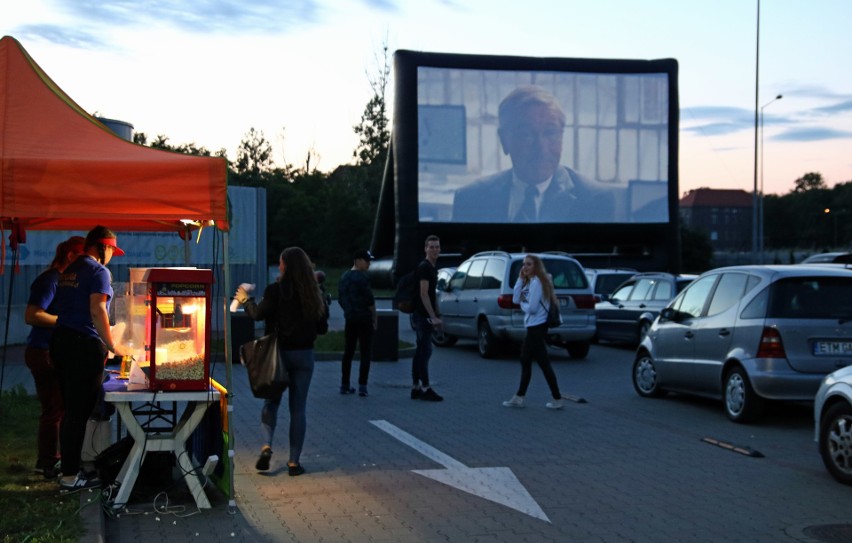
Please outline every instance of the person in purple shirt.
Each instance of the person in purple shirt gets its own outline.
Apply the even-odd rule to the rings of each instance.
[[[104,365],[109,351],[121,356],[128,353],[126,347],[118,348],[113,341],[108,312],[113,293],[110,273],[106,266],[113,256],[121,256],[125,252],[117,246],[115,233],[103,226],[96,226],[86,236],[83,254],[68,266],[59,277],[55,299],[57,326],[51,339],[49,350],[57,373],[65,411],[60,427],[60,441],[61,465],[60,491],[67,492],[100,486],[100,480],[94,475],[81,471],[81,456],[87,421],[98,401],[102,387]]]
[[[25,323],[33,328],[27,338],[25,352],[25,362],[32,374],[38,399],[41,407],[38,427],[36,472],[43,474],[46,479],[58,478],[59,472],[57,466],[59,459],[58,449],[59,437],[59,428],[63,413],[63,405],[55,370],[49,355],[49,344],[57,319],[53,302],[59,275],[77,256],[82,253],[85,239],[79,236],[74,236],[56,246],[55,256],[49,267],[34,280],[30,288],[30,294],[25,312]]]

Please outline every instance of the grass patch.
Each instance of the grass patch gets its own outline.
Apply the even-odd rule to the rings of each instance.
[[[315,342],[315,352],[342,352],[344,349],[345,341],[344,332],[339,330],[330,330],[327,334],[318,336]],[[211,338],[211,349],[214,354],[222,354],[224,351],[224,338]],[[414,347],[412,343],[400,340],[398,344],[398,349],[406,349]]]
[[[23,542],[34,543],[75,543],[84,530],[79,516],[80,500],[79,494],[59,495],[57,481],[45,480],[40,474],[32,473],[37,457],[37,432],[40,407],[36,397],[27,394],[23,387],[19,385],[9,391],[3,391],[0,401],[0,497],[0,529],[3,543]],[[100,503],[96,501],[90,506],[99,507]]]
[[[344,350],[345,342],[344,332],[336,330],[334,331],[330,331],[324,335],[318,336],[315,345],[315,352],[341,352]],[[401,349],[405,349],[413,347],[414,345],[408,342],[400,340],[398,348]]]

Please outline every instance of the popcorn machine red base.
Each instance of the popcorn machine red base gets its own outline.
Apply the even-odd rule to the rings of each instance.
[[[148,366],[146,372],[151,390],[178,391],[207,390],[209,386],[209,368],[210,350],[212,270],[188,268],[131,268],[131,294],[130,298],[131,334],[134,340],[144,345],[144,356]]]

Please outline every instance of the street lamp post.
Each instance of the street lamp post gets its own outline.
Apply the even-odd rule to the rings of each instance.
[[[756,35],[755,83],[754,138],[754,177],[752,201],[752,262],[757,264],[758,258],[758,145],[759,97],[759,54],[760,32],[760,0],[757,0]]]
[[[765,264],[764,253],[764,245],[765,241],[764,236],[764,226],[765,222],[764,211],[764,183],[763,179],[764,173],[764,157],[765,153],[764,138],[764,109],[773,103],[783,98],[783,95],[779,94],[776,97],[764,105],[760,109],[760,188],[759,217],[759,233],[758,237],[759,255],[759,264]]]

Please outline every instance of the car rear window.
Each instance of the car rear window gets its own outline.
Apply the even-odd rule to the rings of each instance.
[[[571,260],[553,259],[543,258],[543,262],[548,274],[552,277],[555,289],[584,289],[588,288],[588,281],[581,267]],[[513,287],[516,281],[523,262],[522,260],[517,260],[512,263],[510,274],[511,287]]]
[[[633,273],[616,274],[598,274],[597,279],[597,283],[595,287],[595,292],[603,294],[608,294],[612,292],[625,281],[632,277]]]
[[[770,286],[769,300],[767,316],[773,318],[823,319],[829,318],[846,319],[852,318],[852,275],[850,278],[838,277],[794,277],[782,279],[775,282]]]

